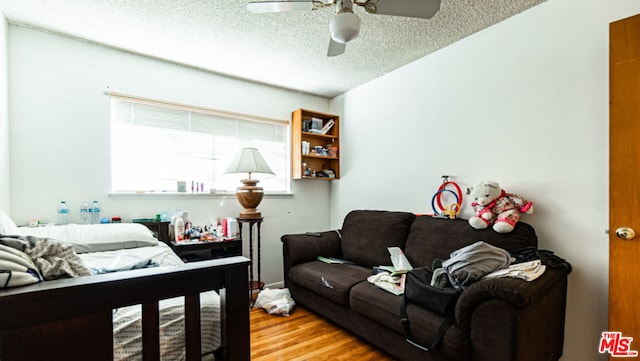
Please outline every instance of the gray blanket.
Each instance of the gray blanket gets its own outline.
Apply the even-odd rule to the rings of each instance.
[[[77,255],[74,251],[72,246],[52,239],[30,236],[0,236],[0,244],[10,247],[26,254],[33,262],[37,267],[41,275],[45,280],[49,280],[67,277],[77,277],[91,275],[91,271],[87,268],[82,260]]]
[[[493,246],[482,241],[479,241],[475,243],[452,252],[449,259],[442,262],[442,266],[452,285],[457,288],[463,288],[492,272],[506,268],[514,261],[506,250]]]

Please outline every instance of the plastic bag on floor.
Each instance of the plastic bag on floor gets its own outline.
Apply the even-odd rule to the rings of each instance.
[[[289,316],[295,306],[295,302],[292,298],[288,289],[274,289],[264,288],[259,294],[253,306],[265,309],[269,315]]]

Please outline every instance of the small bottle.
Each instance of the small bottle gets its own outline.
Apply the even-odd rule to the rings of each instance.
[[[178,217],[175,222],[174,230],[175,242],[178,243],[183,241],[184,239],[185,225],[184,220],[180,217]]]
[[[69,209],[65,201],[61,201],[58,208],[58,224],[62,225],[66,225],[68,222]]]
[[[100,222],[100,207],[97,201],[93,201],[93,203],[90,209],[90,213],[91,215],[90,220],[92,224],[99,224]]]
[[[223,238],[224,236],[223,227],[221,223],[218,223],[216,227],[216,237],[219,238]]]
[[[81,224],[89,224],[91,221],[90,207],[88,203],[89,202],[83,202],[81,206],[80,212],[80,216]]]

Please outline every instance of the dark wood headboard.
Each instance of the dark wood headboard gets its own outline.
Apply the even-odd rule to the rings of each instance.
[[[216,355],[216,360],[250,361],[249,318],[249,295],[247,287],[249,258],[239,256],[200,262],[188,263],[179,267],[160,267],[84,277],[51,281],[0,291],[0,359],[4,361],[63,360],[68,361],[113,360],[112,309],[142,303],[143,321],[143,360],[159,360],[159,323],[158,300],[185,295],[186,360],[200,360],[200,316],[199,293],[217,289],[221,295],[222,347]]]

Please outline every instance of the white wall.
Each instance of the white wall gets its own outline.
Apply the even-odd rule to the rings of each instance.
[[[7,21],[0,12],[0,209],[9,212],[10,206],[10,184],[9,171],[10,167],[9,154],[9,131],[8,108],[8,100],[7,93],[8,83],[7,76],[8,72],[7,67]]]
[[[330,109],[341,115],[341,180],[332,184],[332,224],[337,226],[349,210],[356,208],[376,208],[431,213],[431,197],[445,173],[466,186],[484,179],[498,180],[507,191],[524,195],[535,202],[535,214],[522,217],[536,228],[541,248],[554,250],[573,264],[573,272],[570,276],[563,361],[606,360],[597,350],[600,333],[607,329],[608,255],[608,154],[608,27],[610,22],[640,12],[640,2],[629,0],[608,1],[550,0],[545,3],[334,99]],[[465,201],[464,218],[470,216],[470,208]]]
[[[9,72],[11,143],[10,147],[11,173],[11,215],[18,224],[25,224],[32,218],[54,222],[58,202],[65,199],[71,207],[71,221],[79,221],[79,206],[83,200],[99,200],[105,216],[120,215],[125,221],[141,217],[151,217],[160,212],[177,208],[189,210],[194,224],[204,224],[214,217],[236,216],[241,209],[235,197],[222,198],[181,196],[139,197],[110,197],[110,176],[109,97],[103,94],[108,89],[123,93],[281,119],[290,119],[292,110],[301,107],[327,112],[329,103],[327,99],[227,78],[192,69],[11,25],[9,29]],[[264,199],[260,207],[265,218],[262,228],[262,280],[269,284],[283,281],[280,236],[287,233],[326,229],[329,224],[329,185],[325,182],[308,183],[303,181],[293,183],[294,196]]]

